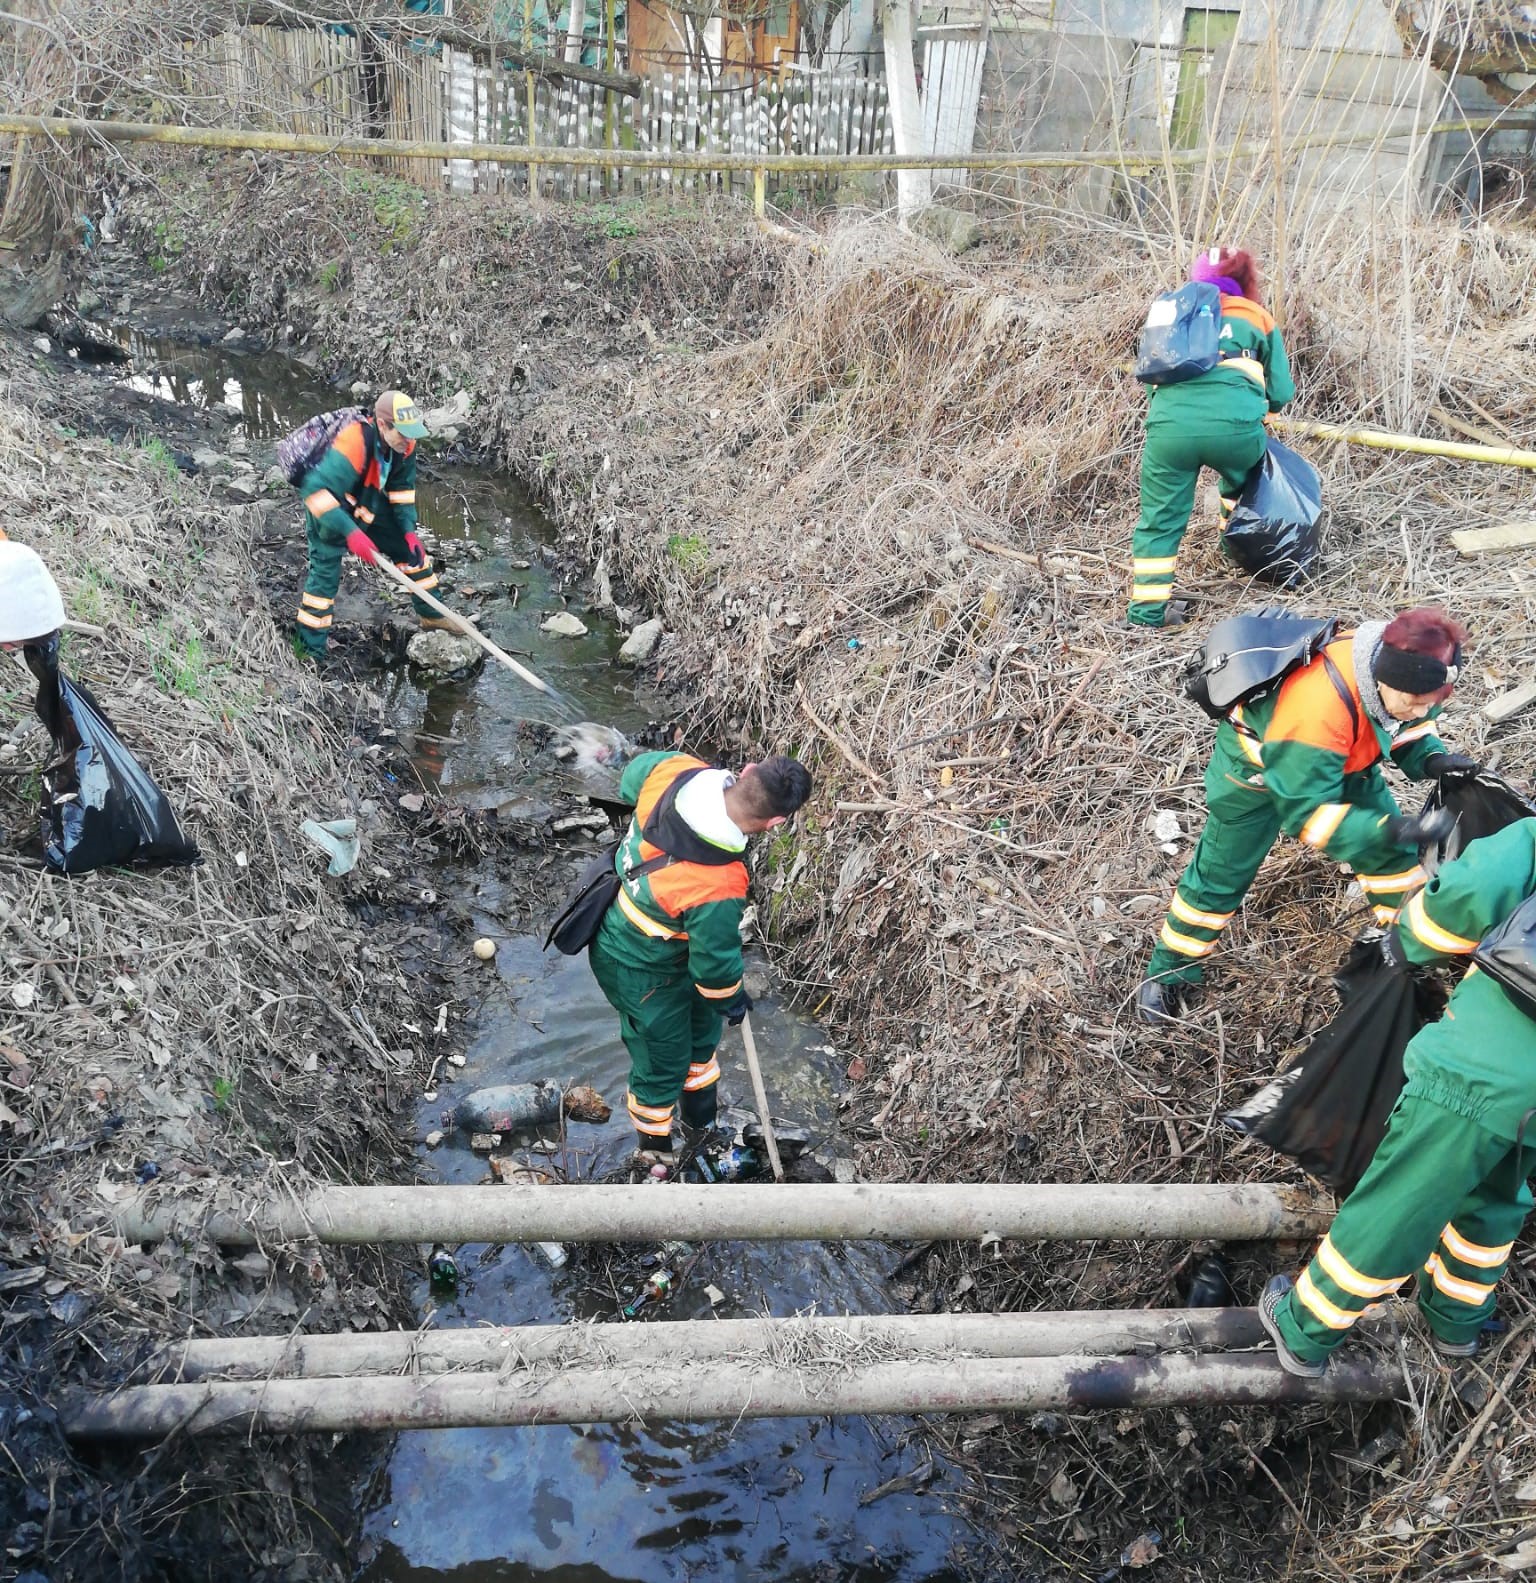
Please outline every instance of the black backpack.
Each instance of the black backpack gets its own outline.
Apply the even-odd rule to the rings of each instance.
[[[1483,937],[1473,954],[1473,962],[1496,980],[1518,1008],[1529,1016],[1536,1018],[1536,895],[1526,899],[1500,924]]]
[[[1312,661],[1337,634],[1338,618],[1306,618],[1279,607],[1264,607],[1259,610],[1226,618],[1216,625],[1191,660],[1184,677],[1184,693],[1213,719],[1225,719],[1236,706],[1266,697],[1286,676]],[[1358,720],[1353,698],[1332,665],[1334,683]]]

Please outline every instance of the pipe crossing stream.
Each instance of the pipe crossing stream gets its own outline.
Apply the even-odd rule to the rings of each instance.
[[[412,1116],[421,1186],[331,1187],[283,1204],[259,1199],[211,1219],[173,1195],[147,1196],[122,1212],[129,1238],[210,1236],[225,1245],[295,1241],[447,1244],[461,1275],[452,1293],[417,1283],[418,1331],[296,1336],[291,1312],[253,1309],[242,1336],[180,1344],[120,1389],[61,1402],[67,1432],[85,1438],[212,1432],[394,1430],[354,1502],[361,1540],[356,1583],[961,1583],[996,1576],[987,1534],[962,1515],[963,1477],[907,1414],[1169,1402],[1362,1400],[1397,1394],[1401,1381],[1384,1364],[1345,1364],[1319,1383],[1286,1377],[1259,1343],[1252,1310],[994,1315],[943,1314],[950,1292],[926,1287],[921,1269],[894,1279],[883,1238],[1309,1236],[1326,1220],[1326,1205],[1265,1187],[1128,1189],[1118,1198],[1091,1187],[684,1186],[630,1189],[594,1186],[633,1146],[622,1101],[628,1064],[613,1015],[582,960],[545,955],[524,918],[518,876],[494,856],[441,862],[434,893],[470,906],[474,929],[497,943],[457,1038],[468,1062]],[[613,660],[623,636],[550,566],[559,537],[510,480],[476,468],[433,465],[430,442],[418,496],[447,594],[591,719],[632,734],[660,710]],[[405,666],[370,677],[423,790],[525,819],[575,791],[612,795],[612,775],[560,764],[527,744],[520,721],[556,722],[541,696],[492,665],[467,680],[431,682]],[[134,388],[230,416],[259,474],[277,435],[348,398],[282,355],[149,339],[121,330]],[[485,1186],[486,1164],[443,1114],[471,1087],[584,1080],[617,1104],[606,1126],[570,1128],[564,1158],[573,1185]],[[757,1038],[776,1115],[811,1132],[826,1163],[848,1176],[836,1094],[847,1057],[781,1000],[756,957],[749,958]],[[663,1250],[683,1237],[697,1266],[660,1309],[617,1323],[626,1292],[602,1288],[593,1259],[602,1243]],[[720,1052],[728,1101],[748,1095],[740,1046],[730,1033]],[[566,639],[541,632],[541,617],[570,598],[588,633]],[[554,1265],[536,1250],[544,1242],[571,1245]]]

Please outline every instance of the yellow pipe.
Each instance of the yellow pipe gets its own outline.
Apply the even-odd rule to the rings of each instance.
[[[496,164],[614,166],[615,154],[606,150],[376,138],[336,137],[251,130],[0,114],[0,133],[58,138],[78,137],[105,142],[146,142],[188,147],[428,160],[454,159]],[[1129,172],[1189,166],[1206,161],[1208,152],[1200,149],[1186,154],[1087,152],[898,155],[891,153],[828,156],[744,154],[625,150],[618,162],[626,167],[716,171],[725,170],[819,173],[963,168],[973,170],[1059,169],[1103,167]],[[1312,146],[1336,147],[1414,135],[1415,128],[1399,132],[1299,138],[1286,146],[1288,154]],[[1447,120],[1417,129],[1418,135],[1516,125],[1510,119]],[[1248,145],[1228,150],[1228,157],[1268,157],[1269,146]]]
[[[1378,449],[1399,451],[1536,470],[1536,451],[1464,442],[1447,441],[1366,428],[1352,428],[1321,422],[1275,417],[1268,420],[1275,431],[1299,436],[1336,441]]]

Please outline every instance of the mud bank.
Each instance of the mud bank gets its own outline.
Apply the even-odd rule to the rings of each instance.
[[[171,164],[126,206],[140,250],[240,318],[337,373],[477,397],[463,443],[501,459],[536,490],[579,552],[669,628],[657,667],[716,741],[798,750],[817,762],[818,798],[796,835],[767,850],[757,876],[760,908],[785,975],[858,1054],[849,1069],[866,1173],[900,1179],[1189,1181],[1292,1175],[1215,1124],[1331,1012],[1328,975],[1368,913],[1337,876],[1290,847],[1277,852],[1226,942],[1204,1007],[1173,1035],[1136,1030],[1126,1002],[1198,823],[1209,727],[1177,698],[1185,640],[1121,631],[1142,397],[1120,369],[1148,297],[1164,281],[1132,242],[1037,230],[961,269],[932,249],[874,225],[817,238],[817,249],[764,240],[739,214],[431,201],[385,180],[248,162]],[[1265,1577],[1372,1556],[1468,1422],[1442,1371],[1427,1369],[1427,1412],[1415,1428],[1344,1413],[1154,1414],[962,1430],[956,1450],[1016,1479],[1017,1511],[988,1515],[1028,1568],[1098,1576],[1153,1527],[1182,1576]],[[1516,350],[1536,238],[1514,219],[1476,235],[1423,224],[1376,251],[1326,240],[1293,257],[1288,328],[1306,417],[1430,426],[1458,413],[1521,445],[1536,437]],[[1440,599],[1473,626],[1477,666],[1448,723],[1453,743],[1528,778],[1536,735],[1523,719],[1491,729],[1476,707],[1527,673],[1536,655],[1531,588],[1496,565],[1458,561],[1447,531],[1519,514],[1519,478],[1340,450],[1313,452],[1333,504],[1327,560],[1318,585],[1290,602],[1355,617]],[[1193,1257],[1165,1249],[1015,1249],[914,1259],[907,1293],[912,1305],[989,1309],[1178,1301]],[[1197,519],[1179,567],[1201,623],[1238,602],[1276,599],[1235,579]],[[302,189],[323,191],[331,224],[296,231],[288,219]],[[1237,1297],[1252,1301],[1271,1257],[1235,1250]],[[1407,1439],[1402,1455],[1366,1457],[1384,1426]],[[1528,1314],[1532,1294],[1518,1275],[1509,1301]]]

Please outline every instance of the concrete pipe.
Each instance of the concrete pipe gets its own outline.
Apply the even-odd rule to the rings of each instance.
[[[198,1339],[169,1345],[145,1366],[141,1376],[163,1382],[232,1379],[347,1377],[405,1373],[434,1374],[463,1370],[522,1370],[536,1364],[591,1367],[742,1357],[753,1353],[782,1356],[786,1346],[869,1346],[921,1356],[947,1352],[994,1357],[1110,1356],[1127,1353],[1262,1346],[1265,1337],[1254,1310],[1236,1308],[877,1316],[862,1315],[652,1322],[639,1325],[608,1323]]]
[[[1375,1401],[1407,1394],[1401,1371],[1386,1360],[1337,1360],[1321,1380],[1285,1374],[1272,1354],[1098,1358],[909,1359],[856,1366],[842,1353],[819,1363],[806,1359],[536,1371],[520,1377],[482,1371],[417,1378],[320,1379],[130,1386],[111,1394],[67,1393],[56,1403],[60,1424],[72,1440],[140,1441],[172,1434],[391,1431],[436,1428],[880,1414],[972,1413],[984,1411],[1138,1409],[1181,1405]]]
[[[992,1184],[704,1185],[668,1184],[664,1190],[625,1186],[418,1186],[328,1187],[291,1200],[255,1200],[245,1210],[208,1213],[189,1200],[149,1194],[125,1204],[115,1219],[120,1235],[134,1243],[204,1235],[221,1244],[248,1245],[312,1238],[322,1243],[642,1242],[682,1237],[692,1240],[974,1240],[990,1233],[1016,1240],[1174,1239],[1306,1239],[1325,1231],[1335,1209],[1328,1196],[1265,1184],[1209,1185]]]

